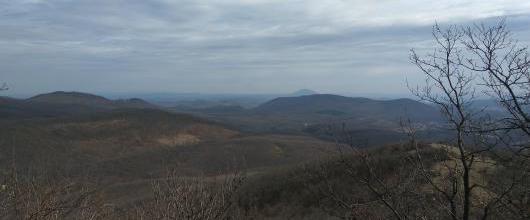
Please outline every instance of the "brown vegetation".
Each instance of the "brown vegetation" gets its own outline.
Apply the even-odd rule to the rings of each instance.
[[[519,47],[502,21],[492,26],[478,25],[467,27],[449,26],[446,30],[434,25],[433,34],[436,47],[432,53],[422,56],[412,50],[411,59],[425,77],[425,84],[411,89],[422,101],[438,106],[446,122],[434,124],[448,131],[449,139],[439,143],[422,143],[417,134],[427,126],[409,121],[401,123],[401,136],[409,137],[402,143],[372,149],[361,145],[345,122],[341,129],[323,129],[328,139],[334,138],[335,143],[304,136],[269,134],[250,134],[227,128],[220,124],[191,116],[150,109],[95,112],[87,115],[66,118],[36,119],[2,122],[0,149],[0,218],[5,219],[452,219],[457,220],[480,219],[530,219],[530,156],[529,152],[530,59],[525,47]],[[507,116],[499,119],[471,107],[479,88],[496,99],[505,110]],[[48,102],[62,102],[73,95],[105,105],[112,101],[83,94],[62,94],[43,98]],[[325,118],[342,116],[344,112],[321,104],[310,114]],[[285,106],[296,114],[308,110],[302,105],[291,106],[284,98],[264,106],[271,112],[280,106]],[[381,115],[397,103],[376,102]],[[404,100],[427,112],[431,112],[428,105]],[[306,127],[303,116],[288,126]],[[348,98],[320,95],[326,102],[333,99],[353,101]],[[283,116],[263,119],[281,120]],[[372,102],[362,98],[355,102]],[[242,167],[246,175],[240,174]]]

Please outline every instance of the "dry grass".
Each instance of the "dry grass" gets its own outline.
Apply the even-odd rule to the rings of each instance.
[[[191,145],[196,144],[200,142],[199,138],[193,135],[189,134],[185,134],[179,133],[181,134],[177,134],[174,136],[165,136],[157,138],[156,137],[156,142],[166,146],[176,146]]]

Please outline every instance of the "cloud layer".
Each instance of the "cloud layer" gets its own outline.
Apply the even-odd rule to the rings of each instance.
[[[407,60],[408,48],[428,46],[430,26],[436,21],[443,23],[455,23],[487,20],[499,16],[507,16],[517,37],[523,41],[529,41],[530,2],[523,0],[454,0],[442,1],[408,0],[403,1],[389,0],[326,0],[210,0],[155,0],[0,0],[0,80],[10,83],[14,93],[31,93],[56,90],[78,90],[92,92],[136,92],[159,91],[216,93],[221,92],[246,93],[283,92],[304,88],[333,92],[362,93],[405,93],[404,79],[417,77]]]

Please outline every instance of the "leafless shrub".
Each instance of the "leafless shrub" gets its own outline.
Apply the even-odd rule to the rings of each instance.
[[[413,150],[409,145],[405,147],[400,145],[390,146],[379,149],[369,149],[358,146],[344,129],[339,138],[342,142],[337,142],[339,153],[338,158],[327,161],[323,161],[316,166],[306,168],[309,181],[305,186],[313,190],[314,195],[322,195],[322,208],[330,215],[343,219],[387,219],[391,218],[400,219],[420,219],[435,216],[444,216],[439,214],[435,215],[431,213],[443,212],[433,205],[421,205],[431,203],[434,195],[421,189],[426,183],[419,173],[419,168],[413,163],[414,157]],[[433,151],[428,153],[432,155]]]
[[[34,177],[22,177],[11,176],[1,185],[0,194],[0,217],[3,219],[22,219],[26,220],[55,219],[63,219],[77,217],[74,219],[101,219],[97,209],[101,204],[97,197],[97,191],[91,186],[66,179],[60,181],[56,180],[45,180]]]
[[[135,218],[146,219],[199,219],[203,220],[214,219],[230,219],[230,213],[233,208],[235,194],[242,183],[243,179],[242,175],[237,174],[220,177],[186,177],[180,176],[174,173],[169,173],[167,177],[161,180],[157,180],[152,183],[153,201],[148,201],[143,203],[135,209]]]

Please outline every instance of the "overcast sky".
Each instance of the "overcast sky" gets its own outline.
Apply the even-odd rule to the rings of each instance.
[[[420,75],[408,61],[409,48],[427,48],[430,44],[430,26],[437,20],[440,24],[485,21],[505,15],[516,38],[527,44],[530,40],[530,1],[526,0],[312,0],[79,0],[0,0],[0,80],[8,83],[11,88],[10,94],[30,94],[59,90],[92,92],[96,93],[133,92],[268,93],[280,93],[305,88],[331,93],[366,94],[406,94],[405,81],[417,81]]]

